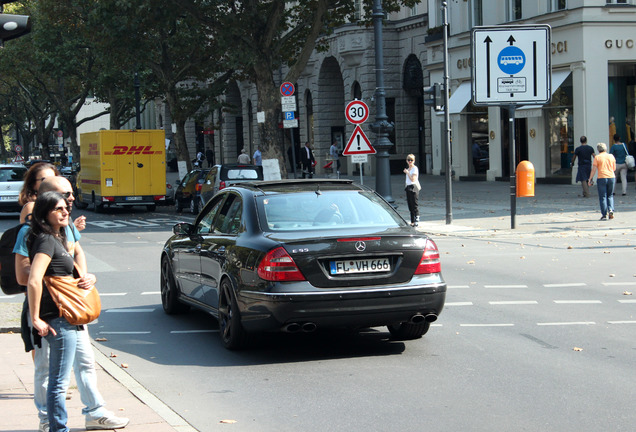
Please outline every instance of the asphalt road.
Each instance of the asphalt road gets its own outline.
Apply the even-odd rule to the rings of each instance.
[[[636,303],[626,292],[636,291],[635,244],[625,232],[592,232],[574,236],[504,236],[500,238],[456,235],[435,236],[442,255],[443,273],[449,284],[446,308],[424,339],[406,342],[391,341],[385,328],[371,328],[359,334],[319,333],[308,335],[263,335],[249,351],[229,352],[222,347],[214,318],[199,312],[169,317],[162,312],[159,294],[159,254],[174,221],[194,218],[158,208],[155,213],[114,211],[96,215],[88,210],[89,226],[81,240],[88,257],[89,269],[97,275],[104,311],[98,321],[89,327],[97,348],[119,365],[125,364],[127,372],[200,431],[234,430],[247,431],[449,431],[453,430],[500,431],[632,431],[636,420],[633,406]],[[0,220],[2,230],[14,222],[9,218]],[[224,419],[237,420],[233,426],[218,423]]]

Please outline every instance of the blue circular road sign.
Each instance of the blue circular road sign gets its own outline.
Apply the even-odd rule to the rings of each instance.
[[[497,63],[500,69],[505,73],[509,75],[513,75],[519,73],[524,67],[526,63],[525,55],[521,49],[515,46],[509,46],[500,51],[498,56]]]

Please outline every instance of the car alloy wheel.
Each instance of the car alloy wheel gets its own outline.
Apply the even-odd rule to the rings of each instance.
[[[228,279],[224,279],[221,284],[221,289],[219,295],[218,320],[220,332],[223,344],[227,349],[234,350],[239,349],[245,346],[247,341],[247,335],[240,322],[240,313],[236,302],[232,293],[232,286]]]
[[[178,299],[178,295],[176,286],[170,265],[167,257],[162,257],[161,270],[161,300],[164,311],[168,314],[175,314],[184,312],[188,310],[188,306],[181,303]]]

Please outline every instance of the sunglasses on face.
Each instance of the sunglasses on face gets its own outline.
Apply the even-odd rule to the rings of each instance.
[[[64,212],[69,213],[69,211],[67,206],[59,206],[55,208],[52,210],[56,212],[59,214],[63,214]]]

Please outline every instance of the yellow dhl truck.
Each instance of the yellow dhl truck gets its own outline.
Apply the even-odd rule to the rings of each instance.
[[[97,213],[107,206],[146,206],[149,211],[154,211],[158,203],[165,202],[166,184],[165,137],[163,130],[103,130],[96,132],[80,134],[80,169],[76,181],[75,205],[79,208],[85,208],[91,203]]]

